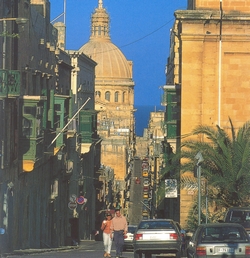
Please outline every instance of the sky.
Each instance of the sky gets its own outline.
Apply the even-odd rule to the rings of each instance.
[[[170,42],[170,31],[174,22],[174,11],[179,10],[186,10],[188,0],[103,0],[103,6],[107,11],[110,17],[110,35],[112,43],[116,45],[123,53],[127,59],[133,61],[133,79],[135,83],[134,93],[135,97],[135,107],[151,107],[150,111],[161,110],[165,108],[160,106],[162,91],[161,87],[166,83],[165,68],[169,54]],[[51,6],[51,21],[64,21],[63,13],[64,11],[64,5],[66,2],[66,13],[65,17],[66,25],[66,50],[77,50],[83,45],[89,41],[91,21],[91,15],[98,6],[98,0],[50,0]]]

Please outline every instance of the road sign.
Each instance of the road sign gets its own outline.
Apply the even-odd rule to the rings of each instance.
[[[72,194],[69,199],[71,203],[72,201],[72,203],[75,202],[76,202],[77,196],[74,194]]]
[[[79,196],[76,200],[76,201],[78,204],[82,204],[86,201],[85,200],[83,196]]]
[[[77,207],[77,203],[75,202],[69,202],[68,204],[68,208],[72,210],[73,210]]]

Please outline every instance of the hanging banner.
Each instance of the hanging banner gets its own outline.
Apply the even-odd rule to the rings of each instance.
[[[175,179],[165,179],[165,198],[177,198],[178,193],[177,188],[177,180]]]

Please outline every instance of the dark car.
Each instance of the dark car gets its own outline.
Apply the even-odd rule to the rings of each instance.
[[[227,223],[238,223],[242,225],[245,228],[249,235],[250,235],[250,208],[246,207],[231,207],[233,208],[229,208],[225,215],[224,221]]]
[[[133,249],[133,240],[135,231],[137,227],[136,225],[128,225],[128,231],[126,235],[124,235],[124,245],[123,249],[125,250],[129,249]]]
[[[188,244],[187,249],[187,257],[190,258],[210,258],[208,257],[215,258],[229,257],[236,258],[250,258],[250,240],[248,235],[244,227],[239,224],[235,223],[212,223],[208,224],[202,224],[197,228]]]
[[[141,258],[144,253],[146,258],[151,258],[153,253],[158,255],[163,254],[171,254],[178,258],[182,257],[181,256],[181,234],[175,221],[168,219],[150,219],[146,220],[142,220],[139,224],[134,235],[134,258]]]

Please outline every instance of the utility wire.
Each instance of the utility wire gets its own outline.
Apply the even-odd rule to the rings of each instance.
[[[158,31],[174,20],[175,19],[172,19],[170,20],[166,23],[161,26],[153,31],[140,38],[127,44],[121,46],[120,48],[121,48],[131,45],[140,41],[144,39],[149,36],[150,36]]]

